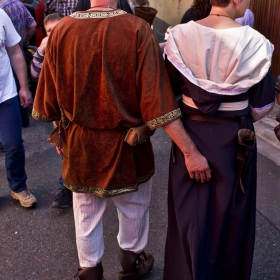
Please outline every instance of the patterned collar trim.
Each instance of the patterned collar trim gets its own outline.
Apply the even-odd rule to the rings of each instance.
[[[107,11],[99,11],[85,12],[76,12],[70,15],[72,17],[77,19],[81,19],[98,18],[108,18],[117,16],[121,15],[126,14],[126,12],[122,10],[118,9],[119,10]]]

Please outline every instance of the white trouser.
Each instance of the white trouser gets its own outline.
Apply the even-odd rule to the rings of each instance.
[[[85,268],[88,267],[93,267],[100,262],[104,253],[103,230],[102,217],[107,205],[108,198],[101,198],[92,194],[80,193],[73,193],[73,206],[75,223],[76,239],[77,248],[80,266]],[[138,186],[138,191],[117,196],[111,198],[113,201],[117,209],[119,222],[119,232],[117,238],[119,245],[122,249],[131,251],[135,253],[140,253],[146,247],[148,239],[149,225],[149,209],[152,186],[152,178],[148,181]]]

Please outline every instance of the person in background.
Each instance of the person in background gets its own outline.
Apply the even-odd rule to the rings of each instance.
[[[181,110],[183,114],[182,120],[185,128],[197,148],[205,158],[211,170],[211,180],[206,172],[191,173],[186,170],[184,154],[174,144],[170,163],[168,201],[168,228],[165,253],[164,280],[182,279],[187,280],[249,280],[251,274],[255,236],[257,175],[255,138],[253,122],[265,117],[273,108],[275,104],[274,80],[271,68],[271,64],[274,47],[264,36],[250,27],[238,24],[235,19],[243,16],[251,0],[211,0],[212,8],[210,14],[204,19],[177,25],[171,31],[165,48],[166,56],[166,65],[175,96],[182,95]]]
[[[16,30],[20,36],[21,40],[20,44],[23,54],[24,52],[24,47],[29,46],[29,41],[35,33],[36,27],[36,23],[34,19],[30,13],[24,5],[20,1],[16,0],[0,0],[0,7],[7,13],[11,20]],[[24,108],[21,105],[20,109],[21,117],[21,121],[22,127],[30,127],[29,109],[28,107]],[[19,83],[15,74],[14,76],[18,90],[19,92]]]
[[[194,0],[193,4],[192,4],[191,8],[186,11],[181,20],[180,24],[186,23],[192,20],[195,21],[202,19],[208,16],[211,10],[211,1],[207,0]]]
[[[129,5],[133,13],[134,15],[135,13],[135,7],[149,7],[150,5],[148,0],[127,0],[127,2]]]
[[[20,43],[21,44],[25,46],[29,45],[29,41],[32,36],[34,35],[36,27],[37,26],[35,20],[27,9],[22,2],[15,0],[1,0],[0,3],[0,8],[2,8],[8,15],[12,21],[15,28],[18,33],[22,39]]]
[[[21,40],[21,38],[15,29],[11,20],[4,10],[0,8],[0,62],[1,66],[0,77],[0,135],[5,153],[5,164],[8,183],[11,190],[11,195],[14,199],[18,200],[23,207],[33,207],[37,202],[35,197],[27,188],[26,182],[27,178],[25,170],[25,152],[23,144],[19,100],[21,105],[24,109],[31,104],[32,98],[28,86],[26,64],[19,44]],[[20,89],[18,92],[14,78],[12,68],[19,81]]]
[[[127,12],[127,13],[134,14],[134,6],[145,6],[149,5],[149,1],[147,0],[141,0],[137,1],[133,0],[118,0],[117,7],[118,8]],[[85,11],[89,9],[90,9],[90,0],[79,0],[76,9],[76,11]]]
[[[43,26],[43,24],[45,16],[45,9],[46,7],[45,0],[40,0],[38,6],[35,10],[35,17],[34,17],[36,21],[37,25],[36,32],[35,31],[36,37],[36,47],[38,47],[41,43],[41,42],[45,36],[45,32]]]
[[[53,13],[45,17],[44,22],[44,26],[47,36],[42,40],[41,44],[38,48],[34,55],[33,60],[31,64],[31,75],[34,81],[38,81],[41,70],[43,64],[45,53],[47,46],[49,37],[53,29],[56,25],[63,17],[63,15],[57,13]],[[61,175],[59,180],[60,186],[59,190],[56,195],[52,204],[52,208],[60,208],[65,209],[72,205],[72,192],[63,185],[63,180]],[[53,124],[57,127],[57,122]]]
[[[66,16],[70,15],[74,12],[75,12],[78,1],[79,0],[67,0],[63,1],[59,0],[48,0],[46,2],[48,9],[48,13],[58,13],[64,16]]]
[[[165,42],[159,43],[159,45],[162,51],[163,51],[164,48],[166,44],[166,42],[168,39],[169,33],[174,26],[169,26],[166,31],[164,37]],[[163,56],[164,58],[164,53]]]
[[[45,8],[44,3],[45,5],[45,0],[35,1],[37,0],[21,0],[30,13],[34,18],[36,22],[37,25],[35,33],[31,40],[30,39],[29,45],[32,45],[38,47],[45,36],[45,33],[43,29],[43,22],[45,15]]]
[[[53,13],[45,17],[44,22],[44,28],[47,36],[43,39],[37,50],[34,55],[33,60],[31,64],[31,74],[32,78],[36,81],[38,81],[41,70],[43,64],[45,52],[47,45],[49,37],[53,29],[56,25],[63,17],[63,15],[57,13]]]
[[[129,0],[118,0],[117,7],[118,8],[123,10],[127,12],[128,13],[133,14],[133,12],[130,5],[129,4]]]
[[[247,25],[248,25],[253,28],[254,26],[254,15],[252,11],[248,8],[245,13],[243,17],[241,18],[237,18],[235,21],[240,24],[244,26]]]
[[[35,20],[37,25],[36,28],[34,35],[30,38],[28,46],[24,46],[24,54],[27,66],[28,72],[29,89],[30,89],[33,98],[34,98],[36,91],[37,83],[36,81],[35,83],[31,77],[30,71],[30,67],[33,57],[34,52],[35,52],[37,47],[40,45],[42,40],[45,36],[45,32],[43,28],[43,22],[45,15],[44,0],[37,1],[35,0],[21,0],[21,1],[28,10],[32,16]]]

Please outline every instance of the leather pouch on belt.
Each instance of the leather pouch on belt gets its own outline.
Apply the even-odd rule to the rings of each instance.
[[[124,140],[127,143],[132,146],[135,146],[144,142],[154,134],[155,130],[150,130],[148,126],[145,124],[139,126],[130,128],[127,133]]]
[[[249,129],[240,129],[238,132],[238,136],[237,155],[237,178],[235,187],[234,192],[233,200],[233,204],[234,206],[236,192],[239,186],[245,195],[245,191],[243,181],[244,176],[245,176],[248,163],[250,157],[255,145],[255,132]]]
[[[58,126],[54,128],[54,129],[50,135],[47,140],[52,144],[60,148],[62,147],[62,143],[63,143],[65,139],[64,128],[62,126],[62,121],[59,121]]]
[[[62,145],[62,144],[65,138],[63,128],[60,128],[59,126],[55,128],[54,129],[50,135],[47,140],[52,144],[55,146],[60,147],[61,149]]]
[[[50,135],[47,140],[52,144],[57,147],[61,148],[62,146],[62,144],[65,140],[65,131],[63,131],[69,127],[71,123],[67,117],[64,115],[68,112],[64,112],[64,110],[63,109],[59,109],[61,110],[61,118],[59,122],[58,123],[57,128],[56,126]]]

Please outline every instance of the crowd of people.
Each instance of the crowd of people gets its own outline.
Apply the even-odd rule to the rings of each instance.
[[[172,140],[168,189],[168,227],[166,241],[163,280],[250,280],[255,236],[256,194],[256,148],[253,122],[265,117],[273,108],[275,101],[275,85],[271,68],[273,44],[253,28],[254,16],[249,8],[250,0],[195,0],[178,25],[169,27],[163,44],[159,44],[151,27],[147,22],[134,15],[138,6],[150,9],[149,0],[70,0],[63,1],[3,0],[0,4],[0,57],[1,61],[0,82],[0,135],[5,152],[7,177],[12,196],[24,207],[33,207],[37,201],[26,185],[25,156],[21,127],[29,127],[29,109],[32,105],[32,117],[38,121],[53,122],[56,150],[63,158],[59,190],[52,205],[55,209],[73,206],[79,266],[75,277],[81,280],[104,280],[102,260],[104,249],[102,219],[109,197],[117,208],[119,224],[118,236],[120,269],[118,280],[138,280],[146,278],[152,272],[154,261],[152,254],[145,252],[149,231],[149,211],[154,171],[154,155],[150,137],[153,130],[162,127]],[[32,43],[36,47],[30,65],[26,68],[25,53]],[[28,78],[37,84],[33,105]]]

